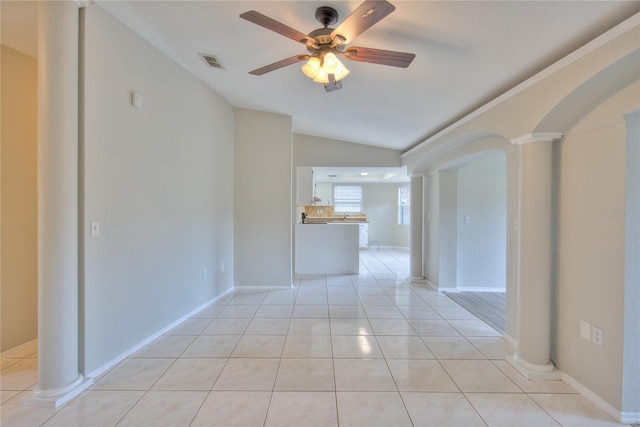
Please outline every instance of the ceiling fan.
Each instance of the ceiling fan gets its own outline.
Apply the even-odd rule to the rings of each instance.
[[[349,72],[337,57],[341,55],[350,61],[366,62],[405,68],[409,66],[416,54],[362,47],[347,47],[355,38],[395,10],[394,6],[386,1],[366,0],[356,9],[335,29],[328,27],[338,22],[338,14],[336,10],[327,6],[322,6],[316,9],[315,17],[323,27],[315,30],[306,35],[292,28],[256,11],[249,11],[241,14],[240,17],[305,45],[310,54],[301,54],[290,57],[251,71],[251,75],[262,75],[280,68],[303,61],[308,62],[301,68],[305,75],[317,82],[323,83],[327,92],[342,88],[341,81]]]

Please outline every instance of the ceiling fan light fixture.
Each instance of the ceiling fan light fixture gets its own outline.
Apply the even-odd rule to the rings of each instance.
[[[311,57],[301,68],[304,74],[311,79],[315,79],[321,67],[320,59],[316,57]]]
[[[321,61],[318,57],[311,57],[306,64],[301,67],[304,74],[315,82],[322,83],[327,83],[329,79],[329,75],[333,74],[335,81],[339,81],[348,75],[349,71],[337,57],[332,53],[330,52],[325,54]]]

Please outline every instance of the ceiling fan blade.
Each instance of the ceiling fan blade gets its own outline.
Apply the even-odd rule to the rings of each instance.
[[[331,34],[333,40],[337,35],[345,40],[345,43],[349,43],[356,37],[381,20],[395,10],[394,6],[386,1],[382,1],[366,0],[345,19]]]
[[[298,62],[303,61],[309,58],[309,55],[298,55],[282,60],[276,62],[268,65],[249,72],[249,74],[255,75],[259,76],[286,66],[294,64]]]
[[[273,31],[291,39],[297,42],[304,43],[308,40],[312,40],[310,37],[292,28],[256,11],[252,10],[241,14],[240,17],[251,22]]]
[[[415,54],[402,52],[384,50],[364,47],[350,47],[344,52],[344,56],[348,59],[353,61],[366,62],[392,66],[406,68],[409,66],[415,57]]]

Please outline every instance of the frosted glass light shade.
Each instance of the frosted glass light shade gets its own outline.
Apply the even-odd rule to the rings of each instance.
[[[301,68],[304,74],[316,82],[323,83],[328,83],[328,74],[333,74],[336,81],[340,80],[348,75],[349,71],[336,56],[336,55],[330,52],[325,54],[322,61],[317,57],[311,57]]]
[[[301,67],[304,74],[311,79],[315,79],[320,69],[320,59],[316,57],[311,57],[306,64]]]

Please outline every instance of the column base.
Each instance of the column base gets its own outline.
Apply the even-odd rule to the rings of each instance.
[[[424,284],[428,282],[427,281],[424,276],[408,276],[407,279],[408,280],[412,283],[420,283]]]
[[[546,365],[539,365],[528,362],[518,357],[517,353],[511,356],[506,356],[505,360],[521,374],[527,379],[532,380],[556,381],[562,380],[562,372],[556,368],[551,361]]]
[[[21,405],[26,406],[48,408],[57,408],[66,403],[81,393],[93,384],[93,378],[86,378],[80,373],[77,378],[70,384],[62,388],[50,390],[42,390],[37,387],[33,390],[31,397],[26,397],[21,400]]]

